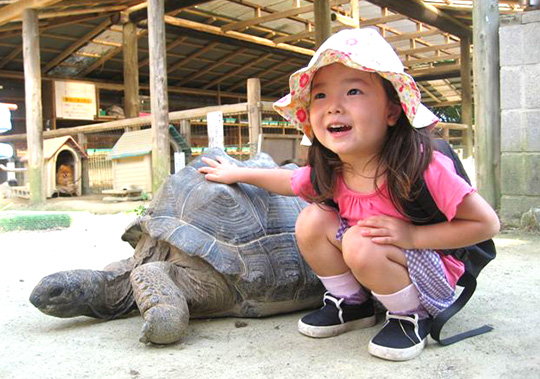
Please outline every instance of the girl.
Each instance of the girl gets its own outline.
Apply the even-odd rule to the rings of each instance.
[[[368,351],[375,356],[391,360],[409,360],[420,354],[425,345],[432,318],[452,304],[457,281],[463,272],[463,264],[451,256],[443,255],[439,250],[467,246],[489,239],[499,231],[499,221],[494,211],[455,171],[449,158],[433,150],[428,127],[439,120],[420,103],[420,94],[413,79],[406,73],[398,57],[387,42],[373,29],[353,29],[342,31],[330,37],[318,50],[307,67],[296,72],[290,78],[290,94],[274,104],[275,110],[303,131],[312,142],[308,155],[308,166],[295,170],[240,168],[221,161],[204,158],[208,166],[200,169],[208,180],[229,184],[239,182],[249,183],[283,195],[298,195],[312,203],[302,211],[296,223],[296,236],[301,254],[327,289],[322,308],[302,318],[298,326],[300,332],[311,337],[327,337],[337,335],[353,327],[361,328],[375,325],[373,296],[387,309],[386,323],[369,344]],[[422,177],[438,207],[447,216],[448,222],[424,226],[414,226],[404,213],[401,203],[414,197],[411,188]],[[338,208],[329,206],[332,201]]]

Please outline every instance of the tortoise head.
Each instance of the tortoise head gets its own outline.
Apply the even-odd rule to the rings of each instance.
[[[48,315],[64,318],[86,315],[95,317],[92,311],[93,303],[98,302],[100,282],[99,274],[95,271],[89,270],[74,270],[59,272],[45,277],[39,282],[33,290],[30,296],[30,302],[42,312]]]

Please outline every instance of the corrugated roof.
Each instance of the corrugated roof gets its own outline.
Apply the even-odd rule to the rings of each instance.
[[[132,131],[123,133],[123,134],[114,146],[108,156],[108,159],[116,159],[128,157],[140,156],[150,154],[152,151],[152,129],[142,129],[144,130]],[[172,125],[169,128],[170,137],[183,149],[185,143],[180,135]]]
[[[152,129],[143,129],[145,130],[132,131],[123,133],[123,134],[114,146],[109,154],[108,159],[116,159],[135,156],[140,156],[150,154],[152,150]]]

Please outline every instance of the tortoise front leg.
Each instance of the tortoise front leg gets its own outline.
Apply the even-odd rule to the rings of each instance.
[[[187,300],[173,280],[173,276],[177,267],[168,262],[151,262],[138,267],[132,273],[130,279],[133,287],[135,300],[144,320],[140,341],[144,343],[167,344],[177,342],[187,330],[189,319],[189,310]]]

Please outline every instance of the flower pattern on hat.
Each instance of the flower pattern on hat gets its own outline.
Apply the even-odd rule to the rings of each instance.
[[[348,29],[340,31],[329,38],[322,44],[306,67],[292,74],[289,79],[290,94],[274,103],[274,109],[287,120],[303,132],[309,124],[307,114],[310,103],[310,95],[311,81],[317,70],[325,66],[335,63],[340,63],[348,67],[369,72],[374,72],[391,82],[399,96],[402,107],[411,124],[415,127],[425,127],[439,119],[423,106],[422,117],[416,117],[417,110],[421,104],[421,95],[414,80],[409,74],[405,73],[403,65],[391,46],[379,33],[372,29]]]

